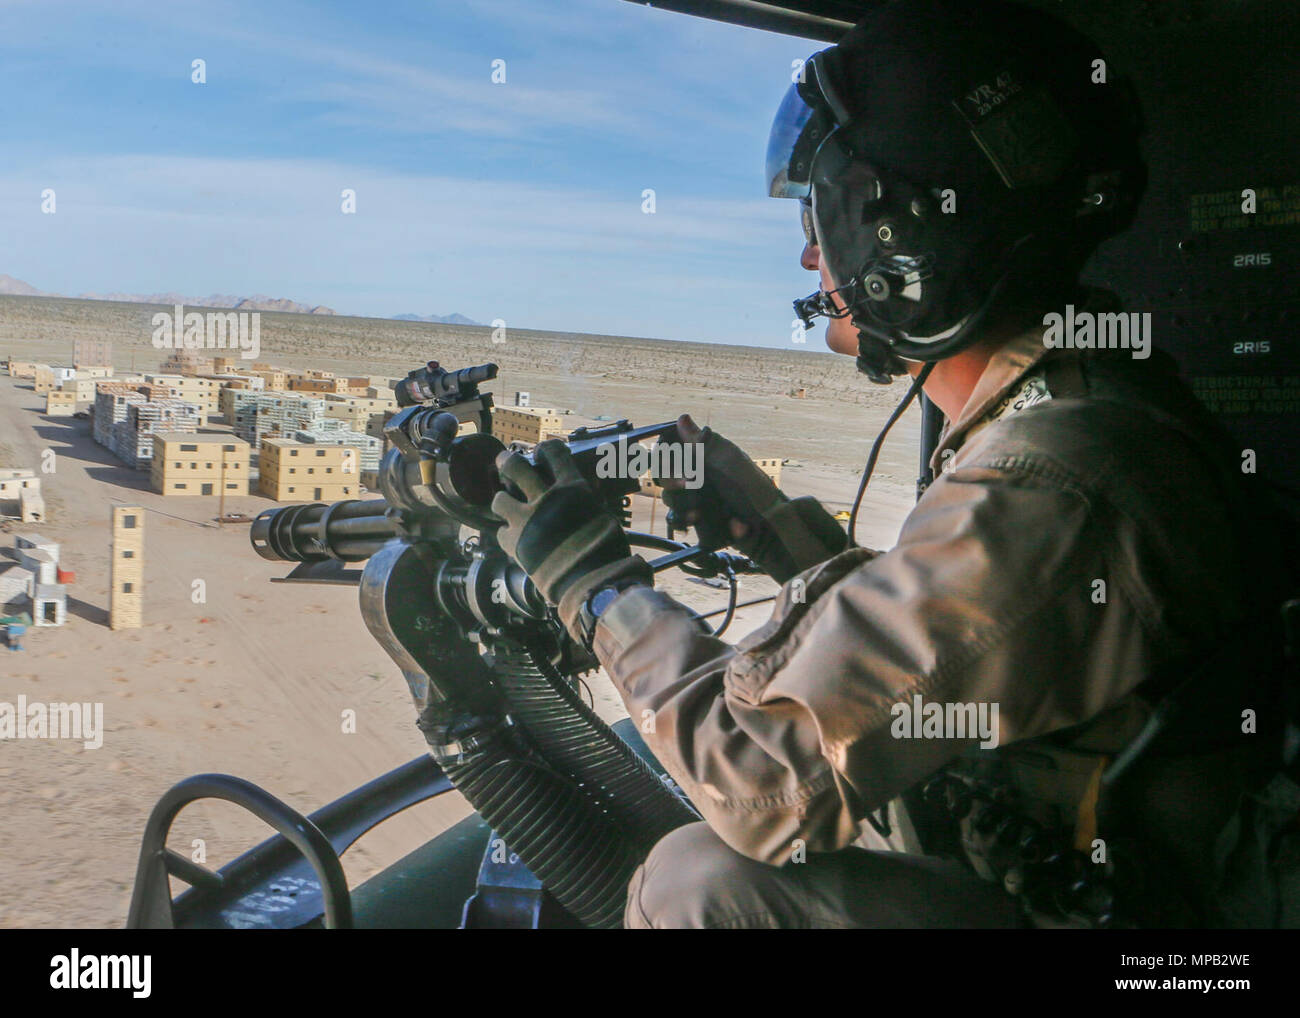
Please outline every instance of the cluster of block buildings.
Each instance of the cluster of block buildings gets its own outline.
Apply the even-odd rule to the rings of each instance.
[[[175,350],[157,372],[114,376],[108,344],[92,345],[90,354],[110,363],[92,365],[80,363],[85,355],[79,343],[71,367],[8,360],[10,375],[31,380],[36,391],[46,397],[47,416],[71,416],[85,408],[92,420],[92,437],[129,466],[150,471],[151,487],[165,495],[249,494],[251,476],[257,476],[257,491],[277,500],[329,500],[357,496],[363,475],[377,472],[384,446],[383,425],[397,408],[391,388],[368,377],[348,377],[317,370],[297,371],[231,357],[205,357],[197,351]],[[0,476],[0,503],[11,498],[17,502],[20,483]],[[233,435],[199,431],[218,414],[232,427]],[[33,500],[40,495],[38,480],[29,513],[44,512]]]
[[[294,437],[267,437],[261,441],[258,460],[257,493],[277,501],[331,501],[359,497],[363,473],[365,461],[357,449],[345,436],[332,443],[330,435],[318,436],[310,432],[296,432]],[[241,437],[216,433],[161,433],[153,436],[154,448],[151,466],[151,488],[165,495],[214,495],[241,496],[250,494],[252,446]]]
[[[19,619],[38,627],[63,626],[67,617],[67,588],[76,581],[75,573],[60,566],[60,544],[37,535],[16,535],[13,550],[8,553],[8,561],[0,560],[0,617]],[[142,624],[144,583],[143,551],[144,509],[138,506],[116,506],[111,509],[112,554],[110,573],[109,625],[112,629],[137,628]]]
[[[258,361],[249,368],[231,358],[203,358],[190,351],[180,351],[163,367],[179,369],[185,377],[206,378],[220,385],[211,394],[215,404],[210,412],[221,414],[237,438],[240,457],[257,456],[259,493],[279,501],[334,500],[358,496],[363,472],[377,472],[384,445],[383,425],[398,407],[388,384],[375,385],[370,377],[348,377],[313,369],[297,371]],[[228,468],[225,480],[202,477],[209,464],[223,462],[211,447],[169,435],[156,443],[155,455],[162,455],[166,464],[154,486],[165,493],[204,494],[212,483],[223,484],[228,493],[237,492],[241,479],[247,493],[248,473],[237,479]],[[228,462],[232,450],[222,450]]]
[[[516,442],[532,445],[550,438],[564,438],[579,425],[599,425],[599,421],[590,421],[584,418],[575,419],[570,413],[553,408],[532,407],[530,393],[518,390],[514,396],[514,405],[493,407],[493,432],[507,447]],[[779,458],[753,458],[753,462],[779,486],[783,461]],[[647,494],[658,496],[662,492],[647,472],[641,479],[641,491]]]
[[[397,409],[390,380],[339,376],[323,370],[292,370],[261,362],[251,363],[236,357],[206,357],[194,350],[175,350],[157,372],[115,377],[107,344],[78,344],[71,368],[9,360],[10,375],[32,379],[37,391],[46,394],[48,415],[70,415],[90,403],[93,437],[131,467],[150,470],[151,487],[164,495],[248,495],[256,472],[258,493],[278,501],[329,501],[357,497],[364,486],[372,489],[385,445],[383,428]],[[513,405],[493,407],[493,432],[503,443],[532,445],[549,438],[563,438],[579,423],[594,423],[558,409],[531,407],[529,392],[516,392]],[[234,434],[200,432],[210,417],[221,416]],[[754,460],[779,483],[781,461]],[[9,497],[0,476],[0,502]],[[103,364],[81,363],[89,358],[109,361]],[[655,492],[647,477],[642,490]]]
[[[34,535],[20,535],[15,537],[15,545],[10,562],[0,562],[0,615],[18,616],[27,611],[34,626],[62,626],[66,620],[67,585],[75,581],[75,574],[61,568],[59,562],[59,543]]]

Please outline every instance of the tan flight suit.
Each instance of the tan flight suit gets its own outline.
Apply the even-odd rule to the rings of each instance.
[[[1241,450],[1222,442],[1161,355],[1142,361],[1127,351],[1048,351],[1039,328],[1010,341],[992,359],[934,455],[935,480],[910,514],[892,551],[848,550],[801,574],[783,588],[770,621],[734,646],[705,633],[684,606],[646,586],[620,594],[596,626],[595,650],[634,719],[652,718],[645,741],[706,819],[661,840],[630,884],[628,926],[991,926],[1023,923],[1014,898],[961,863],[913,855],[897,798],[960,755],[1003,752],[975,748],[977,739],[895,737],[897,704],[997,704],[999,747],[1107,718],[1096,770],[1063,778],[1067,811],[1097,791],[1097,775],[1150,715],[1150,703],[1134,693],[1148,679],[1175,680],[1234,640],[1264,600],[1262,566],[1243,535],[1259,536],[1237,487]],[[1245,789],[1275,752],[1266,735],[1241,733],[1241,709],[1272,710],[1243,677],[1227,675],[1198,715],[1210,753],[1155,753],[1111,799],[1111,820],[1139,838],[1154,868],[1169,878],[1174,906],[1146,917],[1152,924],[1216,921],[1209,894],[1215,842]],[[893,803],[894,842],[863,840],[864,817]]]

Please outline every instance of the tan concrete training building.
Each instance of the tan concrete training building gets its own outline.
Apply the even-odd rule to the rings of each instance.
[[[266,497],[279,501],[318,501],[327,502],[357,497],[360,490],[360,467],[358,451],[352,447],[315,445],[282,438],[267,438],[262,441],[259,462],[259,492]]]
[[[150,467],[151,489],[166,496],[213,495],[241,496],[249,494],[250,446],[244,439],[229,435],[160,433],[153,436],[154,449]]]
[[[41,489],[41,480],[33,469],[13,468],[0,468],[0,516],[18,519],[24,522],[44,522],[45,510]]]
[[[144,508],[139,506],[111,507],[112,557],[110,567],[110,629],[140,628],[143,621],[143,532]]]
[[[505,407],[499,406],[492,409],[492,433],[507,446],[514,440],[534,444],[551,437],[563,437],[569,429],[565,425],[563,417],[555,409],[526,407]]]
[[[68,417],[73,416],[76,411],[77,399],[77,390],[56,389],[46,393],[46,407],[45,412],[46,416],[59,416]]]

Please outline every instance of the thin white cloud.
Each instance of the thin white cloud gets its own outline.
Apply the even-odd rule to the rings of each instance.
[[[770,252],[773,278],[796,256],[798,232],[786,204],[764,199],[721,201],[659,193],[655,215],[643,214],[641,193],[595,195],[579,189],[453,177],[380,174],[363,168],[298,160],[246,160],[169,156],[125,156],[51,161],[40,170],[0,176],[0,217],[23,261],[0,268],[41,288],[66,292],[263,292],[371,315],[443,309],[557,328],[596,328],[600,331],[666,335],[669,321],[685,302],[706,307],[711,299],[750,305],[770,303],[782,329],[789,296],[738,270],[758,253]],[[41,216],[36,199],[43,185],[57,188],[58,213]],[[357,191],[357,215],[342,215],[340,191],[346,187]]]

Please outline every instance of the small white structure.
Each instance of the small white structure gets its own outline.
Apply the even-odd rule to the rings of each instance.
[[[66,620],[66,586],[61,584],[36,584],[31,597],[31,613],[34,626],[62,626]]]
[[[20,553],[26,550],[39,549],[50,552],[57,561],[60,546],[58,542],[37,534],[28,533],[26,534],[15,535],[15,547]]]
[[[515,396],[514,405],[517,407],[530,407],[530,393],[526,391],[516,391]]]
[[[30,601],[33,626],[62,626],[66,620],[66,585],[58,582],[59,543],[34,535],[28,534],[15,536],[15,547],[18,558],[18,569],[11,568],[0,575],[0,594],[10,590],[21,579],[27,579],[25,593]]]
[[[33,522],[37,523],[44,522],[46,509],[43,496],[38,488],[22,488],[19,493],[19,513],[20,521],[24,523]]]
[[[34,573],[15,563],[0,560],[0,613],[13,614],[25,608],[33,588]]]
[[[52,542],[48,542],[28,537],[18,537],[15,543],[20,566],[34,573],[38,584],[56,584],[59,554],[59,544]]]
[[[32,549],[19,552],[19,565],[33,573],[35,584],[53,584],[57,582],[58,561],[56,556],[42,549]]]

